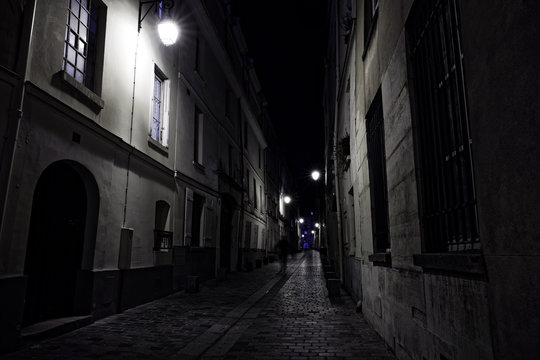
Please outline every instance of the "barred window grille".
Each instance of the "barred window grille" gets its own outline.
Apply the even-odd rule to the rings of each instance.
[[[92,0],[68,0],[68,7],[66,23],[66,34],[62,69],[67,73],[73,77],[80,83],[84,85],[91,90],[94,90],[94,74],[96,59],[97,26],[98,16],[98,9]]]
[[[384,126],[381,91],[379,90],[370,108],[366,117],[366,122],[369,175],[370,185],[372,230],[374,247],[374,252],[378,253],[385,252],[390,248],[389,230],[388,209],[387,184],[386,179],[386,165],[384,133]]]
[[[158,230],[154,230],[154,251],[166,251],[172,248],[173,246],[173,233],[168,231]]]
[[[406,25],[410,76],[413,87],[412,96],[413,112],[415,124],[415,145],[416,145],[422,232],[425,252],[445,252],[474,250],[480,248],[477,220],[476,198],[473,177],[471,146],[472,142],[469,127],[458,12],[455,0],[416,0]]]

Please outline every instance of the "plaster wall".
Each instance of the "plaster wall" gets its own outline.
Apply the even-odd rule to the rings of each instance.
[[[118,263],[118,243],[123,212],[127,151],[114,142],[89,129],[85,124],[86,120],[65,107],[54,108],[49,105],[50,98],[35,88],[34,92],[26,94],[24,114],[21,124],[20,138],[25,140],[18,143],[11,179],[7,205],[10,210],[6,215],[2,236],[3,241],[11,244],[10,252],[3,254],[4,274],[23,274],[24,264],[34,189],[43,170],[55,161],[67,159],[75,161],[87,168],[93,175],[99,188],[100,204],[93,269],[107,269],[116,268]],[[71,140],[74,131],[82,136],[80,144]]]

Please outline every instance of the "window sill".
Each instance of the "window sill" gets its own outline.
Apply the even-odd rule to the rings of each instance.
[[[98,114],[104,107],[104,100],[99,97],[99,96],[83,85],[70,75],[65,72],[66,71],[60,70],[55,76],[59,78],[62,85],[68,85],[71,90],[75,90],[75,92],[70,91],[70,94],[72,94],[79,100],[89,107]]]
[[[419,266],[428,271],[430,270],[452,272],[462,273],[476,275],[485,275],[485,266],[482,254],[478,253],[427,253],[423,254],[413,255],[414,265]]]
[[[203,173],[205,173],[205,167],[201,164],[194,160],[193,162],[192,160],[192,163],[195,168]]]
[[[149,147],[155,150],[165,156],[168,157],[169,152],[168,147],[163,146],[163,145],[154,139],[152,137],[148,136],[148,141]]]
[[[375,253],[371,255],[368,256],[368,260],[373,263],[374,266],[382,266],[391,267],[391,253],[389,252],[385,252],[383,253]]]

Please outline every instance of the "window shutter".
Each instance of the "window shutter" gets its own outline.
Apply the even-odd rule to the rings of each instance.
[[[170,100],[170,80],[164,80],[164,87],[163,92],[164,90],[163,100],[164,104],[162,124],[162,131],[161,142],[163,146],[168,147],[169,133],[169,122]]]
[[[192,190],[186,187],[186,194],[185,211],[184,234],[184,245],[190,245],[192,238],[192,228],[193,206],[193,202],[194,196]]]
[[[252,238],[253,242],[251,248],[256,249],[258,248],[258,237],[259,229],[258,225],[255,224],[253,228],[253,236]]]
[[[204,220],[204,230],[203,236],[204,242],[204,246],[207,247],[213,246],[212,245],[214,225],[214,199],[206,199],[205,205]]]

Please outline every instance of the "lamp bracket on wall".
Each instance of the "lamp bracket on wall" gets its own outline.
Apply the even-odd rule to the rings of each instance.
[[[157,11],[161,5],[162,10],[168,11],[173,8],[174,4],[174,0],[151,0],[147,1],[140,1],[139,6],[138,29],[139,33],[141,29],[143,21],[153,7]],[[146,11],[143,16],[143,7],[149,5]]]

